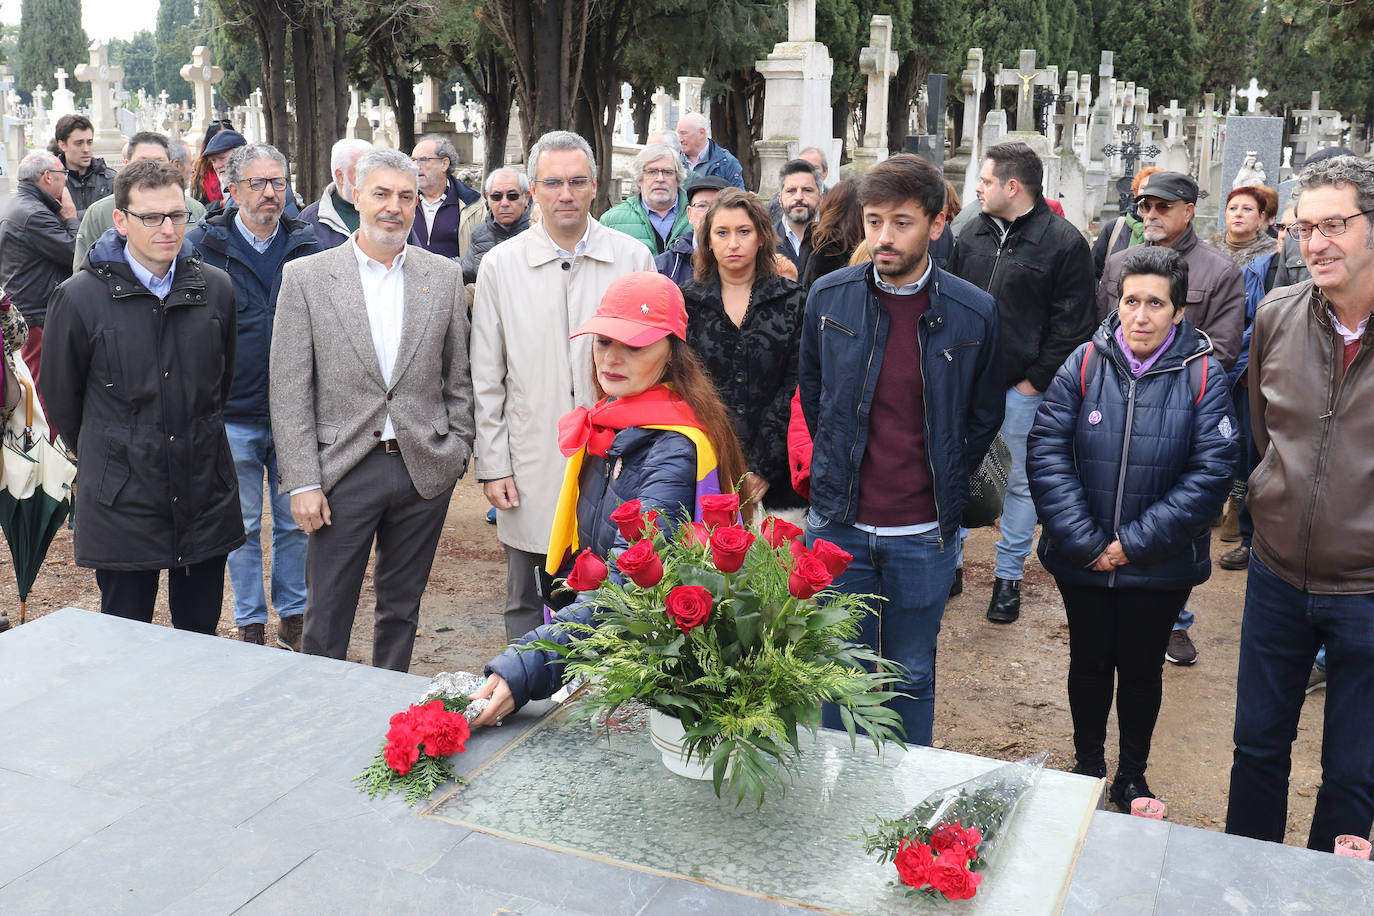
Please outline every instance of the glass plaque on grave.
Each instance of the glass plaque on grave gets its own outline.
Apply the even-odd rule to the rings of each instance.
[[[914,902],[893,885],[896,869],[864,854],[859,836],[875,816],[894,817],[907,812],[930,793],[1002,765],[1000,761],[933,749],[888,747],[880,754],[862,736],[854,748],[845,733],[823,730],[814,738],[802,733],[803,753],[785,791],[770,791],[761,807],[715,795],[710,783],[683,779],[665,770],[649,740],[646,711],[621,709],[607,734],[565,708],[553,712],[429,809],[429,816],[473,829],[572,854],[613,860],[621,864],[837,913],[888,916],[913,912]],[[1035,789],[1021,802],[1005,842],[973,901],[939,901],[936,909],[974,913],[1059,913],[1081,842],[1102,794],[1102,781],[1046,770]]]

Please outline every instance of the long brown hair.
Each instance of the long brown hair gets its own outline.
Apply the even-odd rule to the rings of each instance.
[[[755,266],[754,283],[778,274],[773,255],[778,249],[778,239],[765,206],[754,193],[731,187],[722,190],[712,202],[702,222],[693,259],[694,279],[699,285],[719,275],[719,268],[710,244],[711,231],[718,213],[724,209],[743,209],[753,224],[759,243]]]
[[[857,199],[858,182],[853,178],[840,181],[826,193],[820,204],[817,223],[813,232],[813,250],[822,250],[833,246],[846,253],[850,252],[865,238],[862,211]]]
[[[686,342],[672,334],[667,339],[670,343],[669,358],[662,381],[671,385],[674,391],[680,395],[696,416],[716,452],[719,480],[723,493],[735,490],[746,469],[746,462],[728,410],[720,400],[716,390],[697,357]],[[606,394],[593,367],[593,382],[598,398],[604,398]]]

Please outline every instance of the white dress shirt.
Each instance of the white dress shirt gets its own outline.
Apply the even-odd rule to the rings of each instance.
[[[443,193],[431,203],[424,195],[420,195],[420,202],[422,211],[426,224],[427,236],[433,233],[433,223],[437,212],[445,200],[447,192]]]
[[[389,387],[401,337],[405,296],[403,268],[405,257],[404,249],[396,255],[390,268],[371,258],[356,245],[356,237],[351,241],[358,264],[366,308],[375,350],[383,379]],[[397,437],[388,411],[381,438],[386,441]]]

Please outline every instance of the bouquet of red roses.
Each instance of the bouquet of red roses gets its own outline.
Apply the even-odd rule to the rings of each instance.
[[[900,819],[878,819],[878,830],[864,835],[866,853],[877,853],[881,862],[895,864],[899,883],[908,894],[959,900],[972,898],[977,892],[991,857],[1000,847],[1009,822],[1019,802],[1035,784],[1047,758],[1047,752],[1003,766],[959,784],[933,793]]]
[[[437,787],[456,778],[447,757],[464,752],[470,729],[466,709],[472,704],[466,693],[473,685],[465,680],[462,687],[451,690],[443,687],[432,688],[421,701],[392,716],[384,744],[372,762],[354,781],[370,797],[385,796],[393,792],[403,793],[409,806],[428,797]],[[455,676],[441,674],[436,680]]]

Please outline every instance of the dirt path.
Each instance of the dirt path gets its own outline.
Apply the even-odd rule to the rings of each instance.
[[[1068,630],[1054,581],[1032,560],[1024,583],[1022,620],[1008,627],[991,624],[983,617],[991,587],[994,529],[981,529],[970,537],[966,550],[965,592],[948,604],[939,646],[935,746],[1011,760],[1049,749],[1051,766],[1067,770],[1072,764],[1071,727],[1065,684],[1068,662]],[[1166,802],[1170,821],[1219,831],[1224,823],[1230,763],[1235,681],[1245,574],[1218,570],[1190,599],[1198,620],[1193,631],[1201,658],[1190,669],[1166,665],[1164,705],[1155,736],[1148,779],[1153,790]],[[493,528],[484,521],[485,504],[478,485],[464,479],[455,492],[422,611],[412,672],[428,676],[440,671],[477,670],[505,643],[500,613],[505,587],[504,557]],[[1308,697],[1294,754],[1287,842],[1304,845],[1320,775],[1319,754],[1324,691]],[[54,544],[28,604],[30,619],[68,605],[98,609],[99,599],[92,572],[73,565],[69,532],[63,531]],[[348,658],[362,663],[370,658],[371,628],[366,609],[356,624]],[[0,575],[0,603],[17,622],[18,602],[11,575]],[[235,639],[229,588],[219,634]],[[164,588],[157,621],[167,625]],[[360,607],[371,608],[370,578]],[[275,617],[268,629],[268,643],[275,641]],[[1230,547],[1213,542],[1214,557]]]

